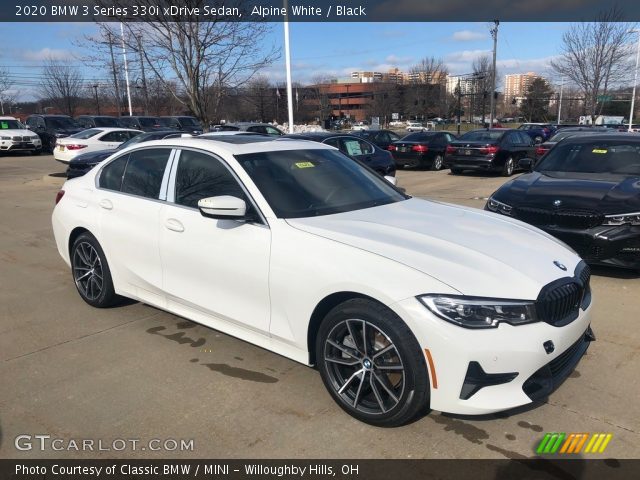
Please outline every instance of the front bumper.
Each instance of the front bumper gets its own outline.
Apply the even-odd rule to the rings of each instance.
[[[430,407],[435,410],[451,413],[475,415],[495,413],[528,404],[540,398],[540,392],[547,396],[568,375],[584,352],[572,356],[569,370],[556,377],[535,395],[525,392],[525,388],[537,374],[555,360],[562,361],[562,355],[584,337],[590,325],[593,303],[584,310],[580,310],[577,319],[562,327],[556,327],[544,322],[518,326],[501,324],[496,329],[472,330],[459,327],[437,317],[415,298],[408,298],[391,306],[410,327],[422,348],[429,351],[436,379],[431,375],[431,394]],[[517,374],[504,383],[483,386],[468,397],[469,389],[463,390],[472,362],[476,362],[487,375]],[[544,345],[553,342],[553,351],[548,352]]]
[[[0,144],[0,151],[7,152],[30,151],[40,151],[42,148],[42,144],[39,142],[16,142],[2,141]]]
[[[538,226],[543,230],[568,244],[583,258],[591,264],[605,265],[633,269],[640,269],[640,226],[625,225],[613,226],[603,225],[584,230],[576,230],[564,229],[551,226]]]

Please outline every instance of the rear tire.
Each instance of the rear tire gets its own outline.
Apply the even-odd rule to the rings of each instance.
[[[441,170],[443,167],[443,159],[442,155],[438,154],[437,154],[435,158],[433,160],[431,167],[432,170],[437,171]]]
[[[400,426],[410,421],[428,408],[429,396],[429,376],[422,350],[408,326],[394,313],[384,306],[371,300],[358,298],[349,300],[335,307],[327,314],[319,328],[315,347],[318,367],[325,386],[338,405],[355,418],[369,424],[384,427]]]
[[[106,257],[99,243],[94,236],[85,231],[74,242],[70,254],[73,279],[79,294],[86,303],[97,308],[105,308],[114,305],[120,298],[115,292],[114,287]]]
[[[502,175],[506,177],[508,177],[512,176],[514,171],[515,165],[514,161],[512,157],[508,157],[505,163],[502,170]]]

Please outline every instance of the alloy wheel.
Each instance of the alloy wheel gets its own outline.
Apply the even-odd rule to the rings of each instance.
[[[434,159],[433,164],[433,169],[436,170],[440,170],[442,167],[443,160],[441,155],[437,155]]]
[[[404,391],[406,382],[404,366],[398,350],[389,337],[379,327],[360,319],[347,319],[336,324],[327,336],[324,346],[324,360],[330,383],[344,403],[357,410],[369,414],[383,414],[395,408],[399,403]]]
[[[99,254],[93,246],[87,242],[82,242],[77,244],[74,250],[72,262],[74,280],[79,291],[85,298],[92,301],[98,299],[102,293],[103,285],[103,269]]]

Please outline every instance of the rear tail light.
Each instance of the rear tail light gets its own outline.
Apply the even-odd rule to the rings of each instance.
[[[397,147],[395,145],[391,144],[387,146],[387,150],[390,151],[396,151],[397,149]]]
[[[546,134],[548,134],[550,130],[548,129],[550,128],[545,128],[547,127],[543,128],[543,132]]]
[[[424,145],[415,145],[412,147],[412,151],[420,153],[424,153],[428,151],[428,146]]]
[[[56,195],[55,200],[55,201],[56,206],[60,201],[64,195],[65,193],[65,191],[63,190],[59,190]]]
[[[547,149],[543,147],[537,147],[535,152],[537,156],[541,156],[545,154],[546,153],[548,149]]]
[[[484,147],[479,149],[480,153],[483,154],[495,154],[499,151],[499,147],[494,145],[489,145],[491,146]]]
[[[87,145],[77,144],[67,144],[65,146],[67,150],[79,150],[87,147]]]
[[[450,145],[446,147],[446,153],[449,154],[454,153],[456,152],[456,148]]]

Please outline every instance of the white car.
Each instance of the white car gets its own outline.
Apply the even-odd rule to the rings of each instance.
[[[35,133],[25,127],[20,121],[13,117],[5,116],[0,116],[0,153],[5,152],[29,152],[33,154],[39,154],[42,148],[42,143],[40,137]]]
[[[426,131],[426,129],[421,123],[417,122],[407,122],[406,131],[412,132],[425,131]]]
[[[55,160],[67,164],[78,155],[90,152],[115,149],[124,142],[144,132],[140,130],[123,128],[107,127],[103,128],[95,128],[87,129],[67,137],[57,139],[53,153]]]
[[[223,142],[204,138],[160,140],[128,147],[79,178],[67,181],[57,196],[52,221],[58,251],[70,268],[81,299],[96,307],[112,306],[120,296],[132,298],[242,339],[307,365],[317,365],[329,393],[345,411],[364,422],[387,426],[404,424],[427,408],[460,414],[486,414],[524,405],[547,395],[572,372],[592,339],[589,269],[576,253],[541,230],[494,213],[406,196],[372,171],[344,156],[335,148],[316,142],[292,140],[274,142],[251,136],[236,136]]]
[[[355,124],[354,124],[351,129],[353,131],[366,131],[370,129],[369,125],[367,123],[363,122],[359,122]]]

